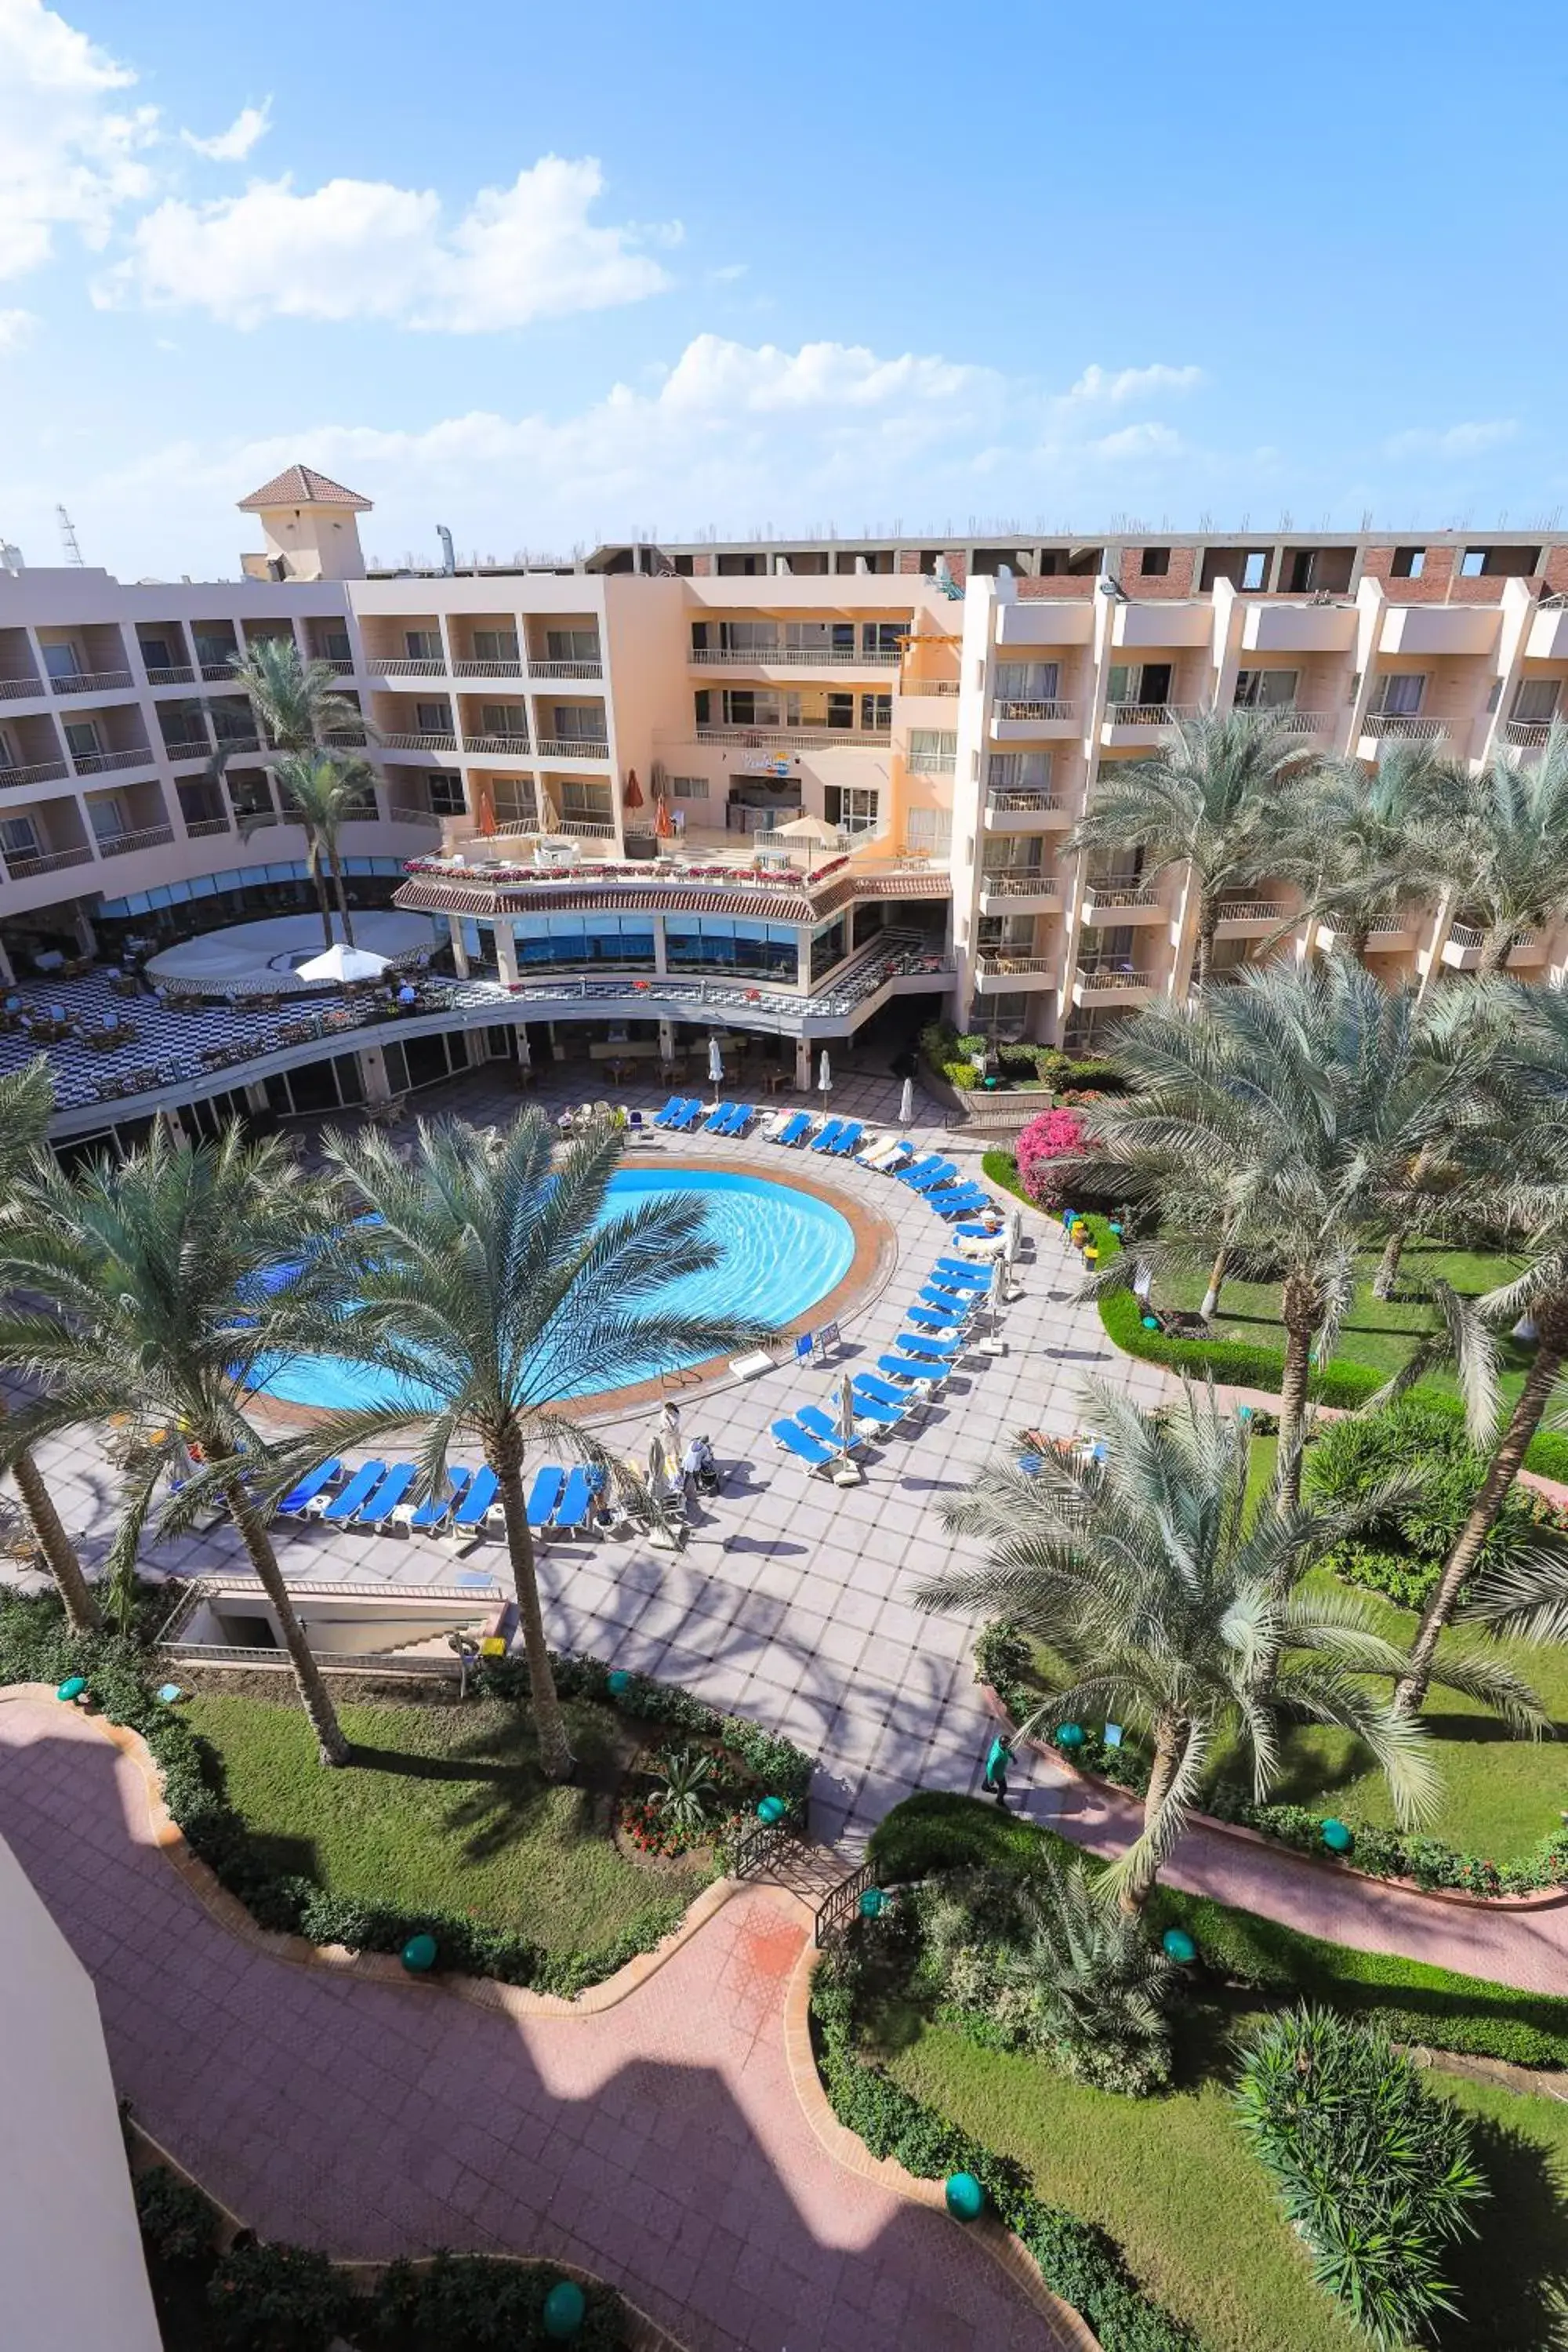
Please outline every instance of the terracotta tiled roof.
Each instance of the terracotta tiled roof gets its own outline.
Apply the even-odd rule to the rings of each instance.
[[[289,506],[342,506],[359,511],[370,511],[374,503],[309,467],[294,464],[238,503],[240,511],[260,511]]]

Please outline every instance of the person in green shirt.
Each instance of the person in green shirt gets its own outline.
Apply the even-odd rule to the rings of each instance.
[[[1007,1792],[1007,1768],[1014,1759],[1015,1751],[1006,1739],[999,1734],[992,1740],[986,1755],[983,1782],[984,1790],[994,1797],[998,1805],[1005,1807]]]

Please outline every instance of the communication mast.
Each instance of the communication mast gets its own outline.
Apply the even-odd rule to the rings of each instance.
[[[84,562],[74,525],[65,506],[59,503],[57,507],[57,515],[65,558],[68,565],[83,568]]]

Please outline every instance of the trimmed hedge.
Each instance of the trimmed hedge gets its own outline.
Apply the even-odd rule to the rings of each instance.
[[[1156,1930],[1179,1925],[1194,1937],[1205,1965],[1216,1979],[1257,1990],[1272,2002],[1308,1997],[1375,2021],[1398,2040],[1542,2068],[1568,2068],[1568,2000],[1536,1995],[1405,1958],[1338,1946],[1250,1913],[1159,1885],[1151,1895],[1148,1916]],[[901,1801],[877,1825],[868,1843],[868,1858],[886,1885],[976,1868],[1016,1871],[1028,1867],[1042,1848],[1066,1855],[1079,1851],[1055,1833],[973,1797],[927,1790]]]
[[[0,1591],[0,1684],[33,1681],[58,1684],[68,1675],[82,1674],[106,1717],[140,1733],[160,1770],[165,1806],[194,1852],[264,1928],[354,1949],[397,1953],[416,1933],[429,1932],[438,1943],[441,1968],[572,1998],[647,1950],[666,1932],[662,1926],[630,1931],[588,1952],[552,1953],[525,1937],[455,1915],[421,1911],[332,1893],[308,1877],[279,1868],[258,1844],[248,1823],[223,1791],[216,1752],[182,1717],[154,1700],[143,1677],[143,1652],[116,1635],[72,1636],[53,1592],[28,1597]],[[557,1686],[563,1697],[585,1696],[716,1739],[798,1809],[808,1796],[813,1760],[791,1743],[742,1719],[724,1716],[683,1691],[636,1675],[625,1696],[611,1699],[608,1666],[592,1658],[556,1658]],[[510,1661],[481,1668],[480,1686],[496,1696],[514,1698],[526,1689],[526,1673]]]
[[[1143,1328],[1141,1306],[1130,1291],[1110,1294],[1099,1301],[1101,1322],[1110,1338],[1124,1353],[1165,1366],[1199,1381],[1211,1377],[1218,1383],[1279,1392],[1283,1376],[1283,1349],[1254,1342],[1189,1339]],[[1346,1359],[1334,1359],[1310,1375],[1309,1391],[1312,1401],[1350,1411],[1364,1404],[1385,1384],[1386,1374]],[[1526,1466],[1543,1476],[1568,1483],[1568,1434],[1540,1431],[1527,1451]],[[1120,1252],[1121,1244],[1104,1218],[1090,1211],[1085,1218],[1099,1246],[1101,1269]],[[1427,1390],[1418,1382],[1414,1392],[1434,1410],[1462,1423],[1463,1408],[1459,1399]]]
[[[835,1961],[825,1961],[816,1973],[811,2006],[820,2078],[835,2116],[879,2158],[892,2158],[919,2178],[936,2180],[966,2170],[982,2183],[994,2215],[1016,2234],[1037,2261],[1047,2286],[1082,2315],[1107,2352],[1202,2352],[1199,2338],[1141,2291],[1110,2236],[1037,2197],[1026,2169],[1015,2160],[994,2153],[858,2056],[856,2047],[857,2003],[853,1986]]]

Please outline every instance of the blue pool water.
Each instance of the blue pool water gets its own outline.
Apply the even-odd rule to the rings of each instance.
[[[686,1312],[739,1313],[781,1326],[804,1314],[847,1276],[854,1257],[854,1236],[847,1219],[823,1199],[760,1178],[724,1172],[646,1169],[620,1169],[612,1179],[606,1214],[619,1213],[649,1195],[700,1194],[706,1209],[709,1234],[721,1255],[706,1273],[673,1282],[641,1303],[643,1312],[657,1307]],[[281,1401],[334,1409],[385,1403],[404,1393],[380,1367],[325,1354],[282,1363],[261,1385]],[[651,1362],[626,1381],[679,1367]],[[588,1392],[595,1383],[585,1381],[574,1393]]]

